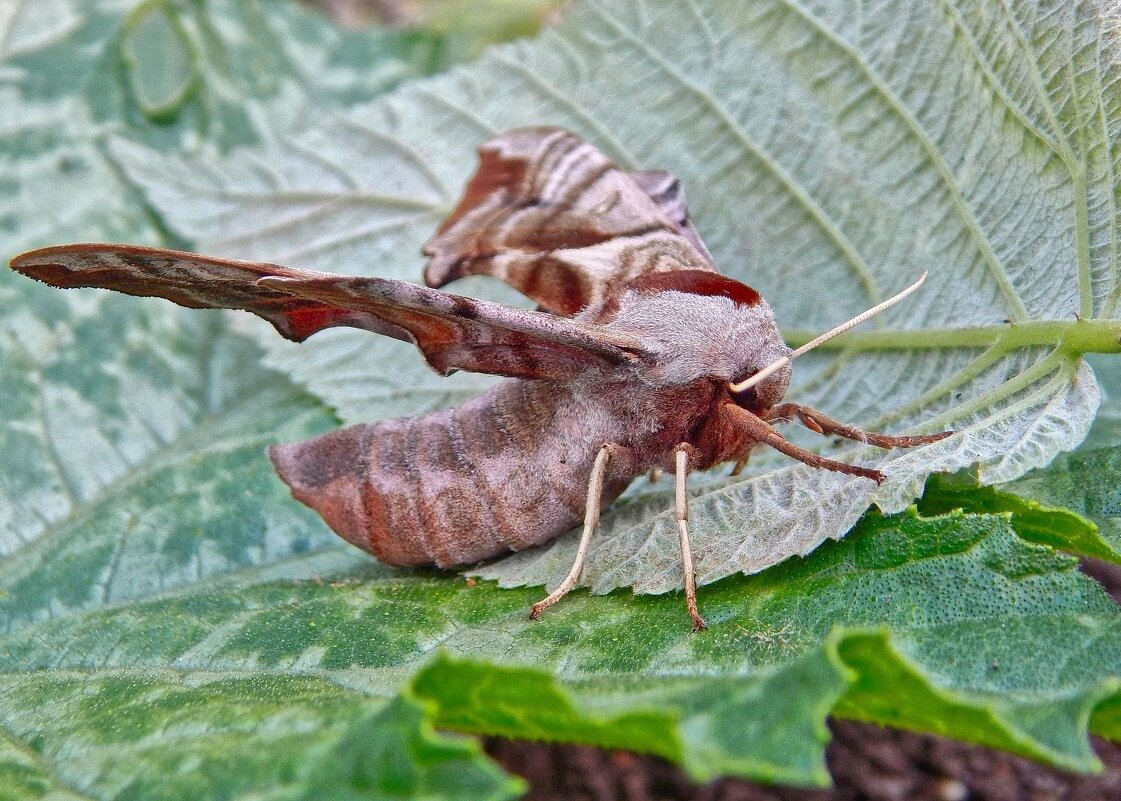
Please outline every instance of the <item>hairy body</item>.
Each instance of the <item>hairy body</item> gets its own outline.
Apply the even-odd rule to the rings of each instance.
[[[586,516],[586,484],[598,451],[607,442],[617,446],[607,469],[599,505],[606,507],[637,477],[654,468],[674,470],[674,451],[684,442],[692,446],[692,467],[699,469],[742,457],[756,442],[744,436],[720,407],[734,402],[727,385],[790,352],[774,327],[773,312],[762,300],[748,306],[723,296],[706,296],[674,291],[651,293],[632,291],[625,293],[608,328],[619,335],[642,337],[653,358],[587,371],[568,381],[509,379],[462,405],[423,416],[359,425],[294,444],[273,446],[268,450],[278,472],[299,500],[317,510],[338,534],[388,564],[406,566],[434,564],[444,568],[469,564],[544,543],[576,525]],[[765,384],[765,391],[780,398],[789,377],[789,370]]]

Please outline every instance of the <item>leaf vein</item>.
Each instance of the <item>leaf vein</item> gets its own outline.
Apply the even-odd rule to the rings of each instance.
[[[845,53],[860,69],[875,89],[912,132],[934,166],[951,197],[960,219],[970,234],[1007,305],[1011,319],[1019,320],[1028,319],[1028,312],[1002,263],[994,252],[973,211],[966,199],[962,188],[952,170],[924,127],[888,84],[879,76],[860,52],[795,0],[781,0]]]
[[[29,745],[11,729],[7,723],[0,723],[0,733],[14,749],[35,765],[59,787],[79,798],[89,801],[100,801],[96,797],[81,789],[63,777],[59,772],[57,767],[52,764],[38,751]]]
[[[701,100],[738,141],[745,155],[755,159],[770,172],[834,244],[855,273],[871,303],[879,303],[883,294],[877,285],[872,271],[848,238],[834,223],[822,208],[789,172],[761,147],[732,116],[728,109],[707,90],[688,78],[662,56],[652,45],[633,34],[601,5],[589,3],[589,7],[594,9],[602,18],[661,70],[678,82],[680,86]]]

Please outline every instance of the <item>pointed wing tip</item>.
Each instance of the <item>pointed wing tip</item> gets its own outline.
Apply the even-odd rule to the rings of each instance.
[[[73,246],[53,246],[24,252],[12,257],[7,265],[14,271],[33,279],[47,284],[64,288],[68,286],[61,278],[69,272],[60,257],[63,249]]]
[[[46,263],[51,263],[51,257],[57,252],[58,246],[39,248],[17,254],[9,259],[9,267],[14,270],[20,272],[25,272],[30,268],[42,265]]]
[[[9,260],[9,267],[13,270],[32,278],[60,288],[69,288],[88,285],[74,280],[67,280],[67,276],[75,276],[99,262],[99,258],[108,253],[121,254],[137,253],[142,254],[153,250],[144,246],[89,242],[81,242],[42,247],[18,254]]]

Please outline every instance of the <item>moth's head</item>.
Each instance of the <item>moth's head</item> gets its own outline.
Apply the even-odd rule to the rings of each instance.
[[[773,311],[757,291],[737,281],[710,271],[689,270],[646,274],[629,284],[609,327],[639,338],[653,355],[645,372],[651,382],[663,387],[684,385],[703,378],[724,384],[741,381],[791,353],[776,325]],[[768,408],[781,400],[789,384],[790,367],[776,371],[732,399],[752,411]]]

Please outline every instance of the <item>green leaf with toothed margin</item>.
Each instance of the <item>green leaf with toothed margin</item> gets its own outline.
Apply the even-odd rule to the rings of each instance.
[[[0,728],[11,743],[9,763],[33,753],[32,768],[74,791],[97,797],[128,797],[123,788],[149,788],[155,798],[198,797],[200,781],[214,782],[212,792],[272,793],[289,786],[314,788],[331,771],[300,772],[343,741],[360,750],[336,759],[344,778],[362,772],[365,759],[401,753],[426,727],[633,749],[679,761],[698,781],[727,774],[801,785],[824,784],[825,715],[835,714],[936,732],[1008,749],[1078,771],[1097,766],[1087,739],[1087,720],[1100,735],[1121,737],[1111,711],[1121,700],[1121,610],[1067,558],[1017,537],[1005,517],[957,514],[933,518],[868,516],[846,539],[757,576],[729,578],[704,590],[701,605],[712,627],[692,634],[678,598],[574,595],[534,624],[525,613],[537,593],[384,568],[329,548],[215,574],[174,590],[151,589],[120,603],[88,603],[82,612],[14,586],[8,597],[25,614],[8,616],[0,647]],[[387,743],[370,716],[400,690],[428,711]],[[42,564],[60,579],[79,575],[89,556],[51,557]],[[142,526],[131,535],[138,544],[159,539],[158,531]],[[117,506],[144,492],[139,485],[116,497]],[[392,757],[398,769],[412,776],[411,760]]]
[[[272,477],[261,447],[333,426],[323,406],[259,364],[260,354],[228,318],[95,293],[60,294],[4,274],[0,337],[0,455],[0,777],[13,798],[296,798],[387,790],[405,797],[511,797],[520,785],[500,776],[474,746],[433,734],[431,726],[633,748],[679,761],[698,779],[729,774],[800,784],[823,784],[824,715],[830,712],[992,744],[1079,771],[1096,767],[1086,730],[1121,739],[1119,609],[1066,558],[1014,535],[1015,518],[961,513],[933,519],[869,516],[845,539],[755,576],[726,578],[701,591],[711,630],[691,635],[678,597],[576,594],[533,625],[525,613],[540,592],[383,568],[342,545]],[[100,68],[127,51],[144,70],[144,35],[193,36],[184,18],[219,4],[145,4],[143,13],[181,16],[125,21],[132,6],[103,3],[97,13],[45,15],[26,2],[4,24],[0,88],[25,113],[5,116],[0,214],[10,248],[83,237],[157,241],[163,224],[192,237],[185,217],[212,213],[199,232],[272,248],[287,229],[316,259],[360,257],[406,273],[402,248],[427,233],[412,215],[435,217],[469,167],[467,139],[520,114],[570,124],[636,164],[633,152],[685,175],[699,225],[730,270],[752,275],[800,325],[823,325],[837,318],[776,278],[780,268],[838,286],[855,253],[878,279],[929,256],[960,278],[972,211],[982,232],[1013,236],[1019,217],[973,206],[986,172],[969,161],[910,163],[914,149],[956,142],[962,126],[954,111],[937,137],[922,126],[928,110],[892,83],[915,65],[891,65],[875,45],[924,24],[925,6],[857,28],[830,6],[766,6],[586,4],[560,31],[512,52],[498,49],[467,70],[398,93],[374,110],[311,114],[304,134],[230,156],[226,181],[283,180],[296,155],[306,171],[338,182],[325,208],[310,194],[271,195],[201,192],[176,207],[177,158],[162,155],[163,189],[151,178],[159,148],[173,148],[209,96],[221,113],[187,137],[209,152],[257,134],[237,123],[238,91],[282,98],[250,83],[211,84],[233,93],[179,92],[189,75],[141,76]],[[958,401],[1004,403],[1005,421],[1034,420],[1006,450],[1012,462],[1073,441],[1092,403],[1092,382],[1063,383],[1076,351],[1104,346],[1107,313],[1077,326],[1056,311],[1073,268],[1059,263],[1035,321],[1004,330],[998,319],[941,340],[947,352],[1001,338]],[[924,364],[913,333],[895,339],[909,356],[883,352],[893,328],[851,340],[841,365],[879,366],[841,379],[820,362],[802,380],[852,404],[864,375],[881,382],[860,395],[872,420],[911,364]],[[477,382],[410,384],[412,373],[387,360],[337,407],[352,415],[372,399],[383,416],[437,406],[476,390]],[[1040,264],[1059,256],[1050,236],[1083,207],[1095,247],[1075,252],[1097,288],[1115,281],[1099,216],[1109,196],[1063,205],[1033,246]],[[1038,159],[1048,191],[1015,211],[1038,223],[1063,196],[1069,159]],[[329,371],[314,347],[304,368],[316,392],[359,371],[336,338]],[[387,197],[364,189],[388,176],[431,193],[382,217],[368,213]],[[1041,113],[1029,70],[1014,93],[985,71],[997,102],[1019,103],[1024,115],[999,118],[1013,126]],[[383,136],[362,114],[447,131],[409,149]],[[1101,187],[1102,151],[1088,137],[1068,144],[1087,194]],[[846,91],[891,103],[799,126],[805,109],[844,101]],[[860,160],[886,140],[861,128],[878,108],[900,146],[867,171]],[[607,72],[581,69],[590,55],[627,54],[623,88],[604,90]],[[1034,288],[1021,251],[994,248],[1026,305]],[[113,149],[154,204],[146,207],[105,157],[104,131],[123,134]],[[890,326],[934,325],[947,299],[937,294],[916,312],[900,309]],[[330,126],[349,131],[356,158],[335,171]],[[1054,20],[1017,6],[1029,50]],[[965,322],[992,311],[991,296],[953,295]],[[653,494],[619,510],[646,525],[666,500]],[[988,38],[957,36],[947,45],[998,54],[1001,25]],[[773,104],[776,74],[791,91],[776,115],[758,116],[756,103]],[[509,92],[456,101],[484,76]],[[910,204],[894,202],[913,180],[934,187]],[[144,120],[178,103],[177,121],[157,130]],[[668,121],[638,117],[651,89]],[[1007,69],[1031,66],[1015,48],[993,60]],[[1014,400],[1022,390],[1051,399],[1035,412]],[[893,230],[877,198],[909,213]],[[607,105],[611,90],[634,99],[624,115]],[[1043,339],[1070,349],[1034,362]],[[835,249],[844,242],[879,241],[881,250]],[[1044,94],[1062,96],[1066,74],[1054,74]],[[806,273],[792,271],[790,238],[800,249]],[[851,83],[853,63],[882,84]],[[285,110],[252,117],[269,132]],[[799,161],[799,132],[820,156]],[[989,443],[980,412],[970,442]],[[1060,36],[1048,52],[1084,51]],[[925,227],[944,207],[953,225]],[[1026,174],[1017,160],[995,182]],[[948,16],[976,28],[959,3]],[[1078,109],[1053,103],[1058,124]],[[261,40],[234,35],[252,56]],[[1035,369],[1034,378],[1009,387],[1009,377]],[[1082,61],[1072,75],[1095,84]],[[275,146],[285,158],[253,160]],[[837,290],[841,307],[861,300]],[[200,168],[194,181],[222,180]],[[1069,429],[1049,427],[1069,413]]]
[[[217,157],[170,158],[121,136],[111,150],[171,227],[205,251],[323,269],[418,279],[422,264],[416,251],[452,207],[475,163],[474,147],[497,132],[524,124],[558,124],[579,132],[627,169],[669,168],[683,180],[696,224],[723,271],[762,290],[791,342],[800,342],[897,291],[925,270],[931,277],[921,291],[871,324],[800,360],[788,397],[869,429],[896,432],[954,429],[954,436],[921,449],[892,452],[803,438],[814,447],[885,470],[882,486],[761,454],[744,480],[697,476],[690,518],[699,582],[758,571],[845,534],[869,505],[900,512],[918,496],[929,474],[975,468],[986,483],[1008,481],[1079,445],[1094,419],[1100,391],[1083,353],[1121,351],[1121,281],[1116,206],[1121,170],[1114,162],[1121,117],[1120,51],[1109,9],[1094,0],[1000,4],[955,0],[947,5],[895,1],[873,9],[843,0],[673,3],[585,0],[559,26],[535,40],[493,49],[472,65],[328,115],[298,136]],[[486,383],[478,378],[438,379],[404,343],[375,343],[364,332],[329,332],[299,347],[268,336],[269,359],[352,422],[423,412],[468,396]],[[642,593],[664,593],[682,584],[671,493],[664,483],[605,517],[580,581],[598,594],[625,586]],[[573,563],[577,538],[570,536],[475,571],[506,586],[556,586]]]
[[[1069,482],[1064,493],[1054,480],[1067,458],[1078,459],[1076,455],[1058,457],[1046,470],[1034,471],[1024,478],[998,488],[979,486],[963,480],[948,480],[938,475],[931,478],[917,507],[923,514],[930,515],[959,510],[975,513],[1009,514],[1018,534],[1028,541],[1050,546],[1073,554],[1111,561],[1121,560],[1117,533],[1107,525],[1104,531],[1093,520],[1094,516],[1085,499],[1090,495],[1101,494],[1105,484],[1111,484],[1121,472],[1121,464],[1094,464],[1093,468],[1082,472],[1084,494],[1079,496],[1069,491],[1072,486]],[[1039,501],[1032,499],[1031,487],[1040,487]]]
[[[1044,504],[1064,506],[1084,516],[1096,526],[1098,538],[1110,548],[1107,554],[1081,552],[1121,564],[1121,445],[1111,446],[1061,455],[1045,468],[1037,469],[1014,481],[1001,486],[1000,490]]]

